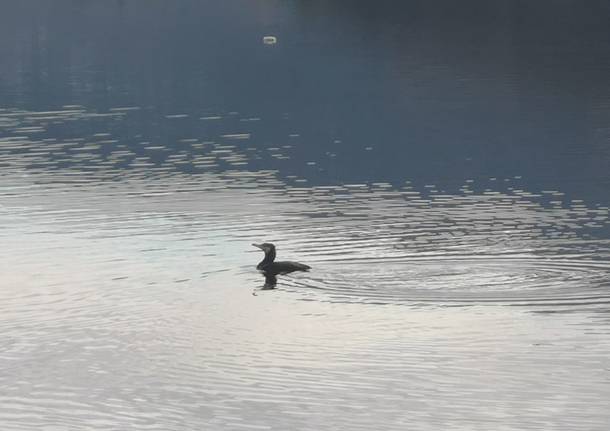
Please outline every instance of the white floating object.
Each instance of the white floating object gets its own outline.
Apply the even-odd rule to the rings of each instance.
[[[274,36],[264,36],[263,39],[263,43],[266,45],[273,45],[277,43],[277,38]]]

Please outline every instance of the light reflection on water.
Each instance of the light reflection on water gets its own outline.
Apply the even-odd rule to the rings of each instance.
[[[91,115],[81,108],[51,113],[4,112],[0,160],[7,168],[2,175],[1,239],[3,243],[2,364],[0,418],[13,429],[29,429],[51,423],[69,427],[153,429],[192,429],[202,424],[219,429],[265,428],[322,429],[335,425],[351,429],[402,429],[406,425],[484,429],[502,420],[512,428],[536,428],[548,425],[551,414],[566,429],[602,429],[607,422],[609,328],[607,312],[610,267],[608,240],[597,234],[608,227],[608,208],[569,200],[559,191],[530,192],[520,187],[519,178],[499,178],[482,187],[466,181],[455,194],[434,187],[394,186],[384,183],[310,187],[272,171],[247,169],[256,153],[241,146],[189,140],[186,156],[155,159],[121,147],[109,132],[45,141],[35,137],[51,123],[91,121]],[[281,256],[311,264],[312,272],[282,277],[276,290],[260,291],[264,281],[254,268],[260,257],[248,244],[259,240],[275,241]],[[195,166],[201,156],[208,172],[184,172],[179,165],[186,159]],[[237,169],[213,169],[219,163],[241,163]],[[169,151],[161,145],[145,151]]]
[[[223,2],[130,0],[91,2],[23,0],[2,5],[0,32],[0,430],[65,429],[151,429],[155,430],[324,429],[524,429],[607,430],[608,423],[610,331],[609,114],[607,3],[601,2],[501,2],[463,1],[359,2],[227,0]],[[280,277],[276,290],[262,290],[264,279],[254,268],[262,256],[250,243],[274,241],[282,258],[308,263],[313,270]],[[261,43],[266,34],[278,38],[273,47]]]

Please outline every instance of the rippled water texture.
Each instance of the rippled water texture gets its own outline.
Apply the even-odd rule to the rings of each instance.
[[[606,430],[610,425],[610,205],[609,98],[607,28],[595,19],[606,7],[593,1],[591,15],[569,1],[542,24],[531,17],[547,17],[548,9],[508,1],[493,11],[482,2],[466,2],[481,18],[441,2],[371,10],[356,1],[351,7],[322,2],[181,2],[181,7],[162,2],[57,3],[57,11],[28,0],[32,15],[13,5],[0,20],[6,74],[0,74],[0,227],[2,273],[0,291],[0,429],[297,430],[511,429]],[[279,258],[307,263],[312,271],[281,276],[275,289],[263,289],[265,280],[254,268],[263,255],[251,242],[275,242]],[[569,43],[555,25],[569,18],[574,39]],[[64,33],[66,20],[83,34],[78,44]],[[119,23],[112,37],[96,19]],[[165,40],[149,29],[151,23],[167,31]],[[525,34],[540,36],[537,45],[518,38]],[[263,35],[276,35],[276,45],[263,45]],[[582,79],[570,81],[577,65]]]

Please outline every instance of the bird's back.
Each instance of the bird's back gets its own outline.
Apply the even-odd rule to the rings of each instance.
[[[280,261],[276,262],[273,262],[259,269],[261,269],[267,273],[279,274],[283,274],[292,272],[297,271],[307,271],[312,268],[307,265],[296,262],[286,261]]]

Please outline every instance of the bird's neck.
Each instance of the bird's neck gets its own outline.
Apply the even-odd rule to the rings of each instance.
[[[273,262],[276,256],[276,254],[275,250],[268,251],[270,252],[265,253],[265,257],[258,265],[259,269],[261,267],[263,267]]]

